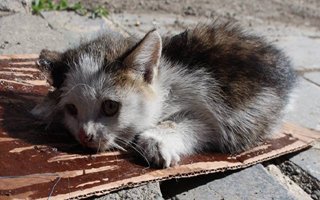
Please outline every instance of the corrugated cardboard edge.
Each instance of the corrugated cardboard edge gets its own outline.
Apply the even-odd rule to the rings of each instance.
[[[62,194],[55,196],[49,197],[52,199],[78,199],[87,198],[87,197],[104,195],[117,190],[125,188],[140,186],[150,182],[167,180],[175,178],[179,178],[192,177],[207,174],[219,172],[223,172],[227,170],[234,170],[248,167],[253,165],[259,163],[275,158],[310,147],[312,143],[317,139],[320,139],[320,133],[288,123],[284,123],[283,133],[290,134],[294,137],[300,139],[293,143],[283,148],[277,149],[261,155],[245,160],[245,162],[239,162],[231,163],[222,161],[218,162],[199,162],[191,164],[183,165],[171,168],[153,171],[152,172],[128,179],[123,180],[94,187],[80,191],[73,192],[68,194]]]

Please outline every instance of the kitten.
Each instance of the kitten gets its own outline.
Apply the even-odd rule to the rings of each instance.
[[[62,53],[43,50],[37,62],[39,67],[46,75],[54,91],[50,92],[43,102],[35,107],[31,113],[48,121],[58,112],[64,111],[64,124],[79,142],[85,146],[102,151],[114,148],[124,150],[131,145],[152,164],[162,167],[169,167],[177,164],[181,157],[203,151],[213,150],[231,153],[240,152],[255,145],[271,132],[280,119],[288,102],[291,91],[295,84],[296,76],[288,60],[283,53],[259,37],[246,34],[233,24],[214,24],[208,25],[198,25],[195,29],[170,37],[161,38],[155,30],[149,31],[141,41],[133,37],[126,38],[120,35],[105,35]]]

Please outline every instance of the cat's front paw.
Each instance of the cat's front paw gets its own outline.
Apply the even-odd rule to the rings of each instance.
[[[150,130],[140,135],[137,144],[141,150],[141,154],[143,154],[144,158],[148,161],[150,165],[157,167],[166,168],[171,167],[177,165],[180,160],[180,156],[172,145],[172,142],[168,142],[165,138],[162,137],[161,133],[156,133],[156,131],[154,130]]]

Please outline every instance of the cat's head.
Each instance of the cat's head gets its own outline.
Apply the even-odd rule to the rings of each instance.
[[[112,148],[120,148],[126,145],[124,144],[133,139],[135,134],[155,125],[157,117],[160,113],[161,109],[161,95],[158,94],[157,75],[162,47],[161,36],[155,31],[150,31],[140,42],[135,42],[131,40],[120,37],[112,37],[104,36],[74,49],[61,53],[45,50],[41,52],[38,62],[39,68],[45,73],[49,83],[58,91],[59,95],[56,106],[52,109],[58,109],[64,111],[64,123],[69,130],[79,142],[86,146],[97,149],[101,151]]]

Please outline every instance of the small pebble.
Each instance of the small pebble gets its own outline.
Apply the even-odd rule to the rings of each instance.
[[[140,21],[136,21],[135,26],[140,26],[141,22],[140,24]]]

